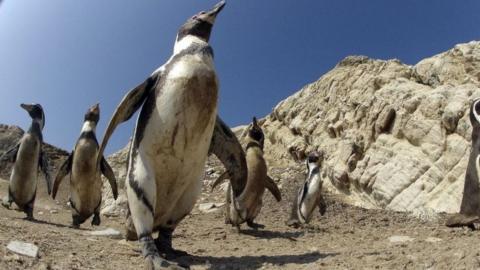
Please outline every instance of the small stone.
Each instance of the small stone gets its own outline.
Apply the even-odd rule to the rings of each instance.
[[[201,203],[203,204],[199,204],[198,209],[202,212],[206,213],[210,213],[218,211],[220,207],[224,205],[224,203]]]
[[[443,241],[444,240],[439,238],[433,237],[429,237],[424,241],[431,243],[435,243]]]
[[[58,212],[58,210],[54,209],[50,210],[50,213],[53,214],[57,214]]]
[[[44,212],[42,211],[40,211],[39,210],[38,215],[44,215]]]
[[[17,241],[12,241],[7,245],[7,249],[13,252],[18,254],[27,256],[32,257],[34,258],[38,256],[38,248],[36,245],[29,243]]]
[[[99,231],[96,231],[88,232],[88,235],[96,236],[100,236],[109,237],[115,239],[121,239],[122,237],[121,233],[120,232],[116,230],[111,228],[107,228],[107,229]]]
[[[401,243],[410,242],[414,241],[414,238],[412,238],[408,236],[392,236],[388,238],[391,243]]]

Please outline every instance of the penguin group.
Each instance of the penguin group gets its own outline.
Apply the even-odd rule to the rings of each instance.
[[[39,170],[45,175],[48,194],[55,198],[63,178],[69,178],[69,199],[72,215],[72,227],[77,228],[92,216],[91,226],[100,226],[100,208],[102,200],[102,174],[107,179],[115,199],[118,195],[117,180],[103,153],[117,126],[131,118],[135,112],[139,111],[128,156],[125,184],[128,204],[126,239],[139,241],[147,269],[182,268],[170,260],[187,254],[172,247],[172,236],[178,225],[192,210],[201,192],[204,167],[207,157],[213,153],[222,163],[226,170],[213,184],[212,189],[225,180],[229,180],[226,190],[225,222],[240,230],[240,225],[246,223],[250,228],[259,229],[265,226],[254,222],[261,210],[264,193],[267,189],[277,201],[281,201],[282,195],[279,188],[268,174],[267,164],[264,158],[265,135],[255,116],[247,129],[245,149],[218,114],[217,106],[219,91],[219,83],[214,64],[214,53],[209,41],[214,24],[226,1],[221,1],[210,10],[201,12],[188,19],[179,29],[176,37],[172,56],[141,83],[127,93],[119,103],[108,124],[101,143],[97,141],[96,128],[100,118],[100,106],[96,104],[87,110],[77,142],[52,182],[48,157],[44,148],[42,133],[45,123],[45,115],[41,104],[21,104],[32,119],[31,126],[15,146],[4,153],[0,161],[14,163],[10,178],[7,197],[2,201],[2,206],[10,208],[13,202],[25,213],[27,219],[32,220]],[[325,173],[322,169],[325,154],[321,151],[314,151],[308,155],[305,162],[306,178],[295,194],[287,226],[299,227],[310,222],[316,208],[323,216],[327,208],[322,192]],[[480,170],[479,157],[480,100],[476,100],[472,106],[470,116],[474,130],[472,137],[474,145],[467,170],[464,201],[461,212],[467,216],[480,215],[477,211],[480,207],[478,176]],[[469,223],[457,217],[460,224]]]

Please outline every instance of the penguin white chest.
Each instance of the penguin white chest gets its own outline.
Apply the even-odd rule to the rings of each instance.
[[[322,180],[320,175],[319,174],[315,174],[310,180],[308,186],[306,187],[307,191],[304,198],[303,197],[303,202],[301,202],[300,209],[301,212],[303,217],[305,217],[307,221],[309,220],[313,211],[313,210],[317,204],[318,199],[321,191],[322,185]],[[304,190],[301,191],[304,192]]]
[[[157,186],[157,208],[159,212],[155,216],[171,216],[170,212],[177,204],[176,212],[183,212],[177,207],[182,207],[188,213],[195,202],[201,187],[201,179],[214,127],[217,110],[218,84],[212,61],[197,55],[185,56],[171,65],[170,70],[165,71],[165,77],[161,79],[156,90],[156,99],[144,131],[138,149],[150,162],[150,167],[153,172]],[[171,202],[168,207],[160,204]]]

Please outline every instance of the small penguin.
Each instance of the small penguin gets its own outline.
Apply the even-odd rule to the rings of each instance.
[[[176,227],[192,210],[201,192],[205,161],[209,153],[215,154],[235,176],[231,180],[236,197],[243,191],[246,181],[245,157],[231,131],[217,116],[217,105],[219,84],[214,66],[212,47],[208,43],[213,26],[217,16],[226,4],[222,0],[209,11],[199,13],[190,18],[179,29],[171,58],[144,82],[126,94],[116,109],[108,125],[103,138],[97,160],[97,167],[101,162],[103,151],[115,129],[119,124],[130,119],[135,112],[140,109],[129,153],[126,186],[128,204],[127,237],[132,240],[136,238],[140,241],[147,268],[157,269],[177,266],[169,260],[179,256],[186,256],[185,252],[173,249],[172,244],[172,234]],[[153,239],[154,232],[158,232],[158,238]]]
[[[43,109],[40,104],[21,104],[21,107],[27,111],[32,119],[31,125],[28,131],[25,133],[16,146],[6,152],[0,159],[1,162],[14,162],[13,169],[10,178],[8,193],[7,197],[2,203],[3,207],[10,208],[13,201],[22,210],[27,214],[27,220],[34,220],[33,211],[36,194],[38,173],[39,168],[44,173],[47,184],[47,189],[49,196],[51,192],[51,183],[48,164],[47,157],[43,150],[43,138],[42,133],[45,123],[45,117]]]
[[[246,187],[243,193],[236,199],[234,199],[230,183],[227,188],[227,197],[226,218],[225,222],[239,228],[240,224],[246,222],[248,226],[254,229],[262,228],[265,226],[254,222],[254,220],[258,215],[262,206],[262,200],[265,189],[268,189],[273,195],[277,201],[281,201],[281,193],[272,178],[267,175],[267,167],[266,162],[263,156],[264,142],[264,134],[255,117],[253,117],[253,121],[248,130],[247,137],[246,156],[248,175]],[[226,171],[216,180],[212,186],[212,190],[225,179],[230,177]]]
[[[465,175],[464,190],[460,210],[460,212],[448,218],[446,222],[446,226],[451,227],[461,227],[466,226],[472,229],[476,229],[474,223],[480,222],[480,98],[473,101],[471,106],[469,115],[472,128],[472,144],[468,163]]]
[[[286,225],[297,228],[302,224],[307,224],[311,220],[314,211],[317,206],[319,207],[319,211],[322,216],[326,213],[326,204],[321,192],[323,181],[320,171],[323,158],[323,152],[313,152],[308,155],[306,162],[307,170],[307,177],[304,183],[299,190],[293,202],[291,216]]]
[[[99,171],[96,164],[99,147],[96,137],[95,131],[99,120],[100,114],[99,103],[88,109],[84,117],[84,121],[79,138],[76,143],[74,149],[62,165],[58,172],[54,182],[52,196],[55,199],[61,181],[69,174],[70,176],[70,203],[72,210],[72,227],[77,228],[88,219],[93,213],[93,218],[90,225],[100,226],[100,208],[102,197],[102,184],[101,173],[107,178],[112,189],[114,200],[118,195],[117,185],[114,173],[105,158],[102,156]]]

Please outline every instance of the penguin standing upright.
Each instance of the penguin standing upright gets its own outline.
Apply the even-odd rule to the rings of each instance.
[[[263,225],[255,223],[254,220],[258,215],[262,207],[262,200],[265,189],[270,191],[277,201],[281,201],[281,193],[272,178],[268,176],[266,162],[263,156],[264,142],[264,134],[255,117],[253,117],[253,123],[249,126],[247,134],[246,157],[248,173],[247,183],[244,191],[238,198],[234,198],[231,185],[228,185],[227,190],[226,223],[238,227],[245,221],[249,227],[256,229],[265,227]],[[227,171],[216,180],[212,186],[212,191],[222,180],[230,178]]]
[[[59,170],[54,182],[52,196],[55,199],[61,181],[69,174],[70,176],[70,203],[72,210],[72,226],[77,228],[87,219],[93,214],[93,218],[91,224],[97,226],[101,223],[100,216],[100,208],[102,196],[102,184],[101,173],[107,178],[112,189],[114,200],[118,195],[117,185],[114,173],[105,158],[102,156],[99,171],[96,165],[96,160],[99,148],[95,133],[100,115],[99,105],[97,104],[88,109],[84,117],[84,123],[81,132],[74,149],[62,165]]]
[[[306,162],[307,170],[307,177],[303,185],[301,186],[294,199],[290,218],[286,225],[293,227],[298,227],[302,224],[306,224],[310,222],[311,218],[316,207],[318,206],[320,214],[323,216],[326,210],[326,205],[321,192],[322,190],[323,179],[320,171],[323,158],[323,152],[313,152],[308,155]]]
[[[45,117],[43,109],[40,104],[21,104],[21,107],[27,111],[32,119],[31,125],[28,131],[25,133],[16,146],[6,152],[0,159],[3,162],[14,162],[13,169],[10,178],[8,193],[7,197],[2,203],[3,206],[9,208],[13,201],[22,210],[27,214],[27,220],[33,220],[33,210],[36,194],[38,173],[39,167],[45,175],[45,179],[47,183],[47,190],[49,195],[51,192],[51,184],[48,165],[47,158],[43,150],[43,138],[42,133],[45,123]]]
[[[243,166],[245,157],[243,152],[238,151],[238,143],[227,126],[217,116],[218,83],[213,60],[213,51],[208,42],[215,19],[226,3],[222,1],[211,10],[199,13],[191,18],[179,29],[172,57],[145,81],[127,94],[118,106],[108,125],[101,145],[97,165],[101,160],[103,150],[117,125],[129,119],[135,111],[141,108],[130,149],[126,184],[129,212],[129,224],[133,224],[137,236],[141,244],[148,268],[175,267],[169,260],[186,253],[172,249],[172,233],[177,226],[191,211],[201,191],[202,177],[207,156],[210,152],[218,156],[231,172],[237,172],[236,178],[232,180],[237,195],[244,189],[246,173]],[[152,232],[159,232],[158,238],[153,240]]]
[[[475,229],[474,223],[480,222],[480,99],[476,99],[471,104],[469,116],[472,127],[471,144],[471,149],[468,163],[465,175],[464,190],[460,208],[460,212],[448,218],[445,224],[450,227],[457,227],[466,226]]]

